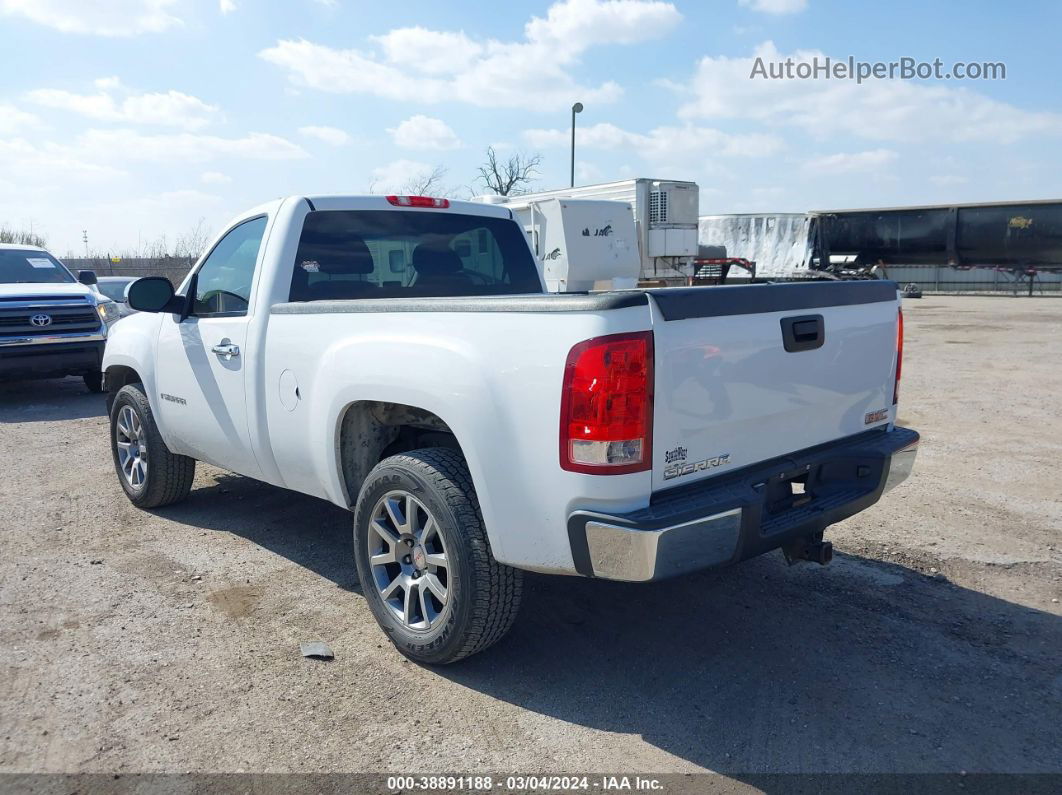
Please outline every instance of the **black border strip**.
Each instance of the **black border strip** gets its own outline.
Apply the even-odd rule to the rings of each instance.
[[[783,284],[777,283],[731,286],[650,289],[646,291],[655,301],[665,321],[709,317],[789,311],[896,301],[898,287],[895,282],[886,280],[857,280]]]
[[[823,282],[804,284],[775,284],[682,288],[664,288],[596,293],[538,294],[488,296],[384,298],[282,303],[271,306],[271,314],[317,314],[405,312],[594,312],[645,305],[651,295],[665,321],[721,316],[789,311],[896,301],[898,288],[895,282],[879,280],[844,282]]]
[[[503,296],[359,299],[335,301],[295,302],[276,304],[271,307],[271,314],[381,313],[386,312],[578,312],[601,311],[647,305],[648,299],[643,291],[626,291],[589,294],[535,294]]]

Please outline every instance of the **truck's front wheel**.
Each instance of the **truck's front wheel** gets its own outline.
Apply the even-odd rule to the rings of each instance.
[[[184,499],[190,491],[195,471],[195,459],[172,453],[163,440],[155,423],[150,405],[141,384],[133,383],[122,387],[115,396],[110,414],[112,454],[119,482],[132,503],[141,508],[153,508],[171,504]]]
[[[489,647],[508,632],[516,616],[521,596],[522,572],[494,561],[467,466],[459,452],[444,448],[429,448],[391,457],[374,467],[362,487],[355,510],[355,558],[362,589],[376,620],[401,652],[420,663],[439,664],[451,663]]]

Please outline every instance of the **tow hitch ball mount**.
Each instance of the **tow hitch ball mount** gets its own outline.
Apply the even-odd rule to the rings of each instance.
[[[788,565],[793,565],[799,562],[806,561],[817,563],[824,566],[830,563],[833,557],[833,551],[832,542],[822,541],[822,533],[816,535],[802,537],[794,540],[782,547],[783,554]]]

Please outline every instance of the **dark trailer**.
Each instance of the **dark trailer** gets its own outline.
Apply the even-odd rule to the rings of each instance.
[[[1009,271],[1032,278],[1038,270],[1062,270],[1062,200],[1037,200],[1031,201],[811,212],[809,230],[812,268],[851,276],[868,275],[874,266],[901,265],[947,265],[958,268],[987,267]]]

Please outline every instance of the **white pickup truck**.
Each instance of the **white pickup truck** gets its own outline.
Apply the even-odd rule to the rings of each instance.
[[[632,581],[653,580],[741,560],[781,547],[789,560],[830,560],[824,528],[871,505],[910,473],[919,436],[894,424],[903,337],[897,285],[883,281],[547,294],[523,232],[508,208],[422,197],[292,197],[260,206],[232,220],[177,291],[163,278],[140,279],[127,292],[135,313],[116,326],[107,343],[104,364],[114,461],[119,481],[133,504],[149,509],[178,501],[190,491],[196,459],[353,510],[354,557],[367,604],[399,650],[418,661],[445,664],[481,650],[504,636],[518,612],[522,570]]]

